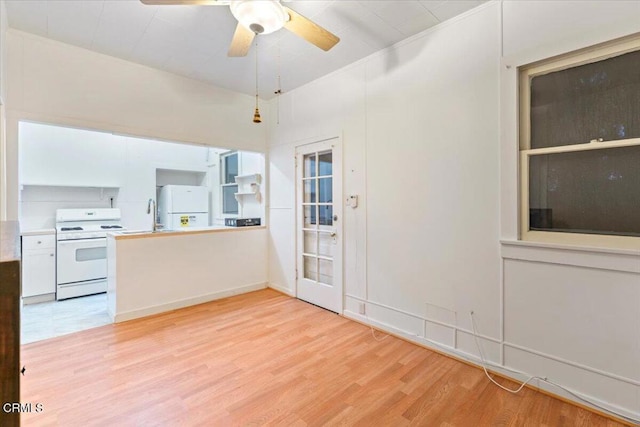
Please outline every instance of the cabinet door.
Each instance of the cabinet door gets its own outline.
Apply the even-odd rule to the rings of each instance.
[[[26,297],[54,293],[56,290],[55,261],[55,253],[54,249],[43,249],[43,250],[24,251],[22,261],[22,296]]]

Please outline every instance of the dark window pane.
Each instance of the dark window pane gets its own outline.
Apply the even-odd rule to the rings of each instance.
[[[318,157],[319,163],[319,175],[322,176],[332,175],[332,151],[325,153],[320,153]]]
[[[600,138],[606,141],[640,137],[640,50],[608,59],[534,77],[531,81],[531,149],[584,143]]]
[[[319,196],[319,203],[332,203],[332,178],[318,178]]]
[[[238,188],[236,184],[231,186],[226,186],[222,187],[223,191],[223,214],[238,214],[238,203],[235,197],[234,193],[238,192]]]
[[[640,236],[640,146],[626,147],[530,156],[529,185],[530,230],[539,230],[596,234],[607,234],[633,236]]]
[[[224,180],[223,184],[235,183],[235,178],[238,174],[238,157],[237,153],[224,157]]]

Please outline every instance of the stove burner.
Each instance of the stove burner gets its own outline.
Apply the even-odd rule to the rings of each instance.
[[[84,229],[81,227],[63,227],[59,230],[64,231],[80,231]]]
[[[120,229],[124,227],[117,225],[116,225],[102,225],[101,228],[104,229]]]

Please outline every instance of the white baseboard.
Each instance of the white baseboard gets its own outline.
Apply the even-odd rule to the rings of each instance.
[[[23,297],[22,300],[22,304],[24,305],[35,304],[45,302],[54,301],[56,300],[56,296],[55,291],[54,293],[39,295],[28,297]]]
[[[139,318],[187,307],[204,303],[241,294],[259,290],[267,288],[267,284],[263,282],[225,290],[199,296],[148,307],[131,311],[118,313],[112,316],[114,323],[118,323]]]
[[[273,283],[269,283],[267,286],[270,288],[289,296],[294,297],[296,297],[295,292],[295,291]]]

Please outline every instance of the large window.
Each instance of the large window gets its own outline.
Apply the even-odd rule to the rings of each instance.
[[[238,157],[238,152],[233,152],[231,153],[226,153],[220,156],[221,170],[221,182],[222,204],[222,213],[225,215],[236,215],[239,213],[238,206],[238,202],[235,197],[235,195],[238,191],[238,186],[235,180],[239,170]]]
[[[640,37],[523,68],[520,75],[520,89],[521,109],[520,117],[521,181],[521,234],[523,239],[564,243],[573,243],[624,248],[640,246]]]

